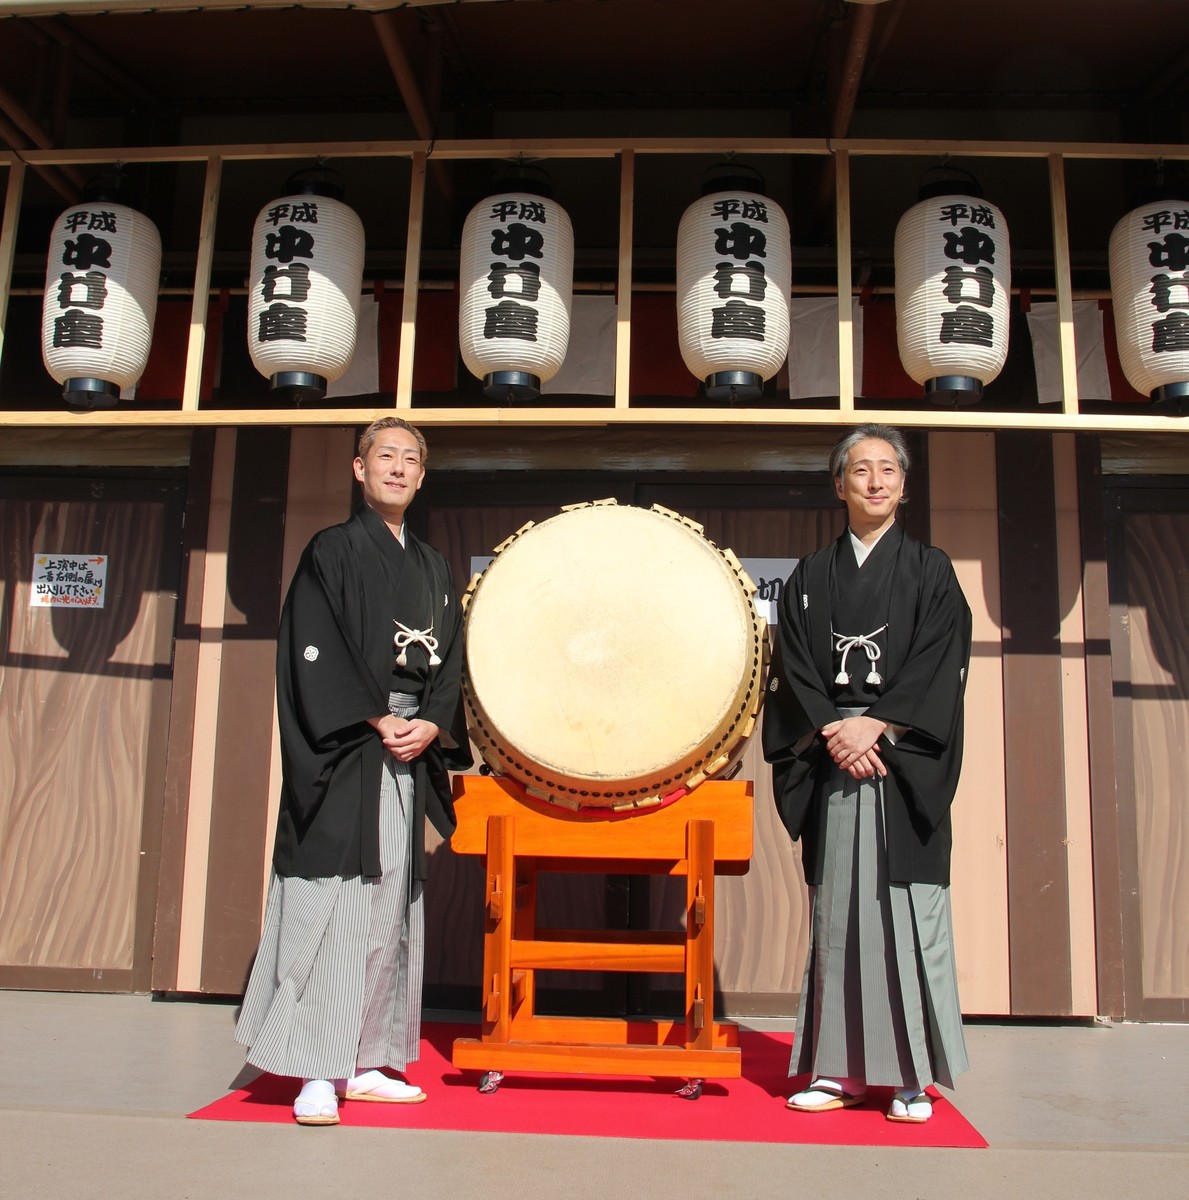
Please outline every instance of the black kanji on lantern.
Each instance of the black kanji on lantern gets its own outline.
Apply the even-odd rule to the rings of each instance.
[[[974,227],[967,225],[962,228],[959,233],[947,232],[943,235],[945,244],[943,252],[947,258],[959,260],[972,267],[980,262],[994,263],[996,247],[994,240]]]
[[[62,273],[58,289],[59,308],[66,309],[72,305],[99,310],[103,308],[108,294],[106,286],[107,278],[102,272],[92,271],[85,274]]]
[[[284,225],[275,233],[266,233],[265,246],[265,256],[286,264],[299,257],[309,258],[313,257],[314,237],[309,231],[298,229],[291,225]]]
[[[104,239],[95,237],[88,233],[83,233],[76,239],[66,239],[61,263],[86,271],[95,266],[111,267],[111,259],[112,248],[111,243]]]
[[[711,212],[715,218],[725,220],[734,215],[738,215],[745,219],[768,224],[768,212],[766,204],[762,201],[752,199],[746,200],[735,198],[723,198],[713,202]]]
[[[305,341],[308,315],[305,309],[276,302],[259,314],[258,341],[262,342],[277,341]]]
[[[485,309],[484,339],[492,340],[513,339],[536,342],[539,314],[535,308],[512,300],[503,300],[498,304]]]
[[[1149,242],[1149,264],[1154,267],[1166,267],[1172,270],[1183,270],[1189,266],[1189,239],[1178,233],[1168,233],[1160,242]]]
[[[68,232],[74,233],[81,229],[96,230],[100,232],[118,233],[116,215],[113,211],[107,210],[94,211],[88,210],[81,210],[67,215],[63,219],[63,224]]]
[[[766,313],[763,308],[747,304],[740,300],[730,300],[726,305],[712,309],[711,337],[718,339],[740,339],[761,342],[765,340]]]
[[[953,312],[942,314],[940,342],[978,345],[989,347],[993,346],[994,323],[992,314],[966,305],[959,305]]]
[[[750,300],[764,301],[767,285],[764,264],[753,260],[743,264],[721,262],[716,264],[714,290],[721,299],[736,296]]]
[[[81,309],[73,308],[55,319],[52,345],[56,348],[79,348],[102,349],[103,318],[97,315],[84,313]]]
[[[1156,353],[1183,351],[1189,350],[1189,314],[1175,312],[1159,321],[1154,322],[1152,326],[1153,334],[1152,350]]]
[[[942,290],[947,301],[957,304],[965,300],[989,309],[993,306],[994,296],[994,278],[990,269],[984,266],[975,267],[969,271],[955,265],[944,269],[945,283]],[[963,284],[968,281],[973,284],[976,294],[963,294]]]
[[[289,220],[295,224],[318,224],[318,204],[313,201],[301,201],[290,204]]]
[[[1189,208],[1180,210],[1160,210],[1145,214],[1142,220],[1141,229],[1158,234],[1164,229],[1170,227],[1177,230],[1189,230]]]
[[[960,202],[949,205],[940,206],[938,220],[943,223],[948,222],[955,228],[960,221],[966,221],[975,226],[981,226],[992,229],[996,228],[994,210],[987,205],[969,204]]]
[[[261,293],[263,299],[266,303],[278,298],[299,302],[307,301],[311,286],[309,265],[297,263],[286,267],[266,266],[264,270]],[[288,290],[279,290],[287,285]]]
[[[543,258],[544,236],[540,230],[532,229],[519,222],[514,222],[505,229],[492,229],[491,253],[505,257],[514,261],[520,261],[526,257]]]
[[[494,299],[512,294],[528,301],[538,300],[541,288],[540,267],[536,263],[523,263],[516,265],[500,262],[492,262],[488,276],[488,290]]]
[[[1183,274],[1177,277],[1166,274],[1158,274],[1152,278],[1150,291],[1153,297],[1152,303],[1158,312],[1165,313],[1173,309],[1189,309],[1189,276]],[[1174,299],[1174,289],[1179,289],[1179,299]]]
[[[732,222],[729,227],[720,227],[715,229],[715,253],[722,255],[727,255],[738,260],[744,260],[751,256],[766,257],[766,235],[761,231],[744,222]]]

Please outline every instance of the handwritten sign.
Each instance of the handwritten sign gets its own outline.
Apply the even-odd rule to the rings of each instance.
[[[108,556],[99,554],[75,554],[37,553],[34,557],[30,597],[30,607],[59,607],[104,608]]]

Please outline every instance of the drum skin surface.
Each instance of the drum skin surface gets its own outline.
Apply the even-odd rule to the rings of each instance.
[[[473,580],[465,598],[467,651],[464,691],[470,733],[489,768],[522,784],[530,795],[572,808],[634,809],[674,800],[714,773],[723,773],[752,731],[762,696],[768,635],[753,603],[755,587],[734,557],[705,538],[697,524],[657,506],[649,510],[604,501],[572,507],[539,524],[529,524],[500,546],[487,570]]]

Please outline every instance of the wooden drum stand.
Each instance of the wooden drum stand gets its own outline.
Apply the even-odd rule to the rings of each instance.
[[[450,844],[456,853],[486,856],[482,1037],[454,1040],[452,1065],[485,1071],[479,1090],[494,1093],[507,1069],[585,1074],[632,1074],[688,1078],[680,1094],[696,1100],[704,1078],[737,1078],[742,1074],[737,1025],[714,1021],[714,874],[745,874],[752,850],[752,786],[745,782],[708,782],[665,808],[624,817],[589,809],[581,813],[524,800],[518,786],[489,777],[459,776],[454,783],[458,826]],[[686,876],[686,929],[681,932],[560,930],[537,927],[537,875],[542,870]],[[535,971],[549,969],[680,973],[685,975],[685,1021],[540,1016],[535,1013]]]

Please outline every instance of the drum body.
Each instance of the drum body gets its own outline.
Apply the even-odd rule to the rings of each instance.
[[[709,776],[725,774],[753,729],[762,698],[768,643],[766,628],[753,603],[755,587],[733,555],[708,541],[697,524],[657,506],[650,510],[605,501],[575,506],[540,524],[528,524],[500,546],[489,568],[473,580],[464,601],[467,652],[464,692],[470,736],[494,773],[515,779],[533,796],[572,808],[631,810],[676,800]]]

